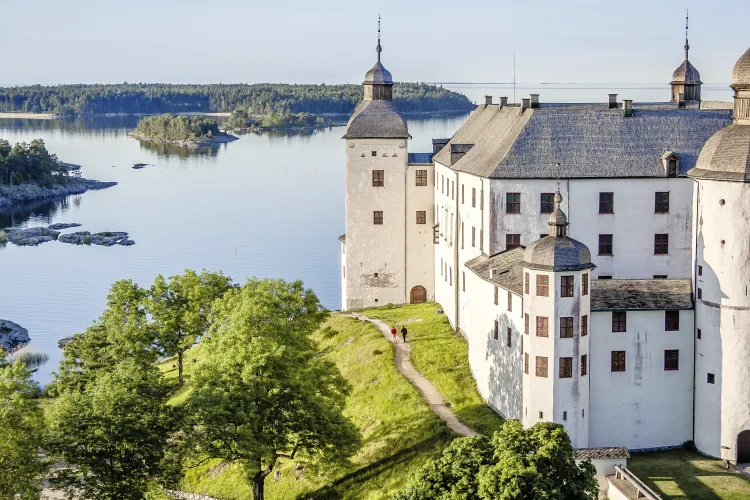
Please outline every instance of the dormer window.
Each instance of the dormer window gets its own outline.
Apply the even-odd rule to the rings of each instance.
[[[677,177],[679,171],[679,167],[680,157],[673,152],[667,150],[661,157],[662,164],[666,177]]]

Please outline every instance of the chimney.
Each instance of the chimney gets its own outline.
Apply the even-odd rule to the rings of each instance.
[[[528,98],[523,98],[522,100],[521,113],[523,113],[523,111],[529,108],[530,104],[530,99]]]
[[[618,94],[608,94],[609,98],[608,110],[609,109],[617,109],[618,105],[617,102],[617,98]]]
[[[632,105],[633,101],[631,100],[623,100],[623,116],[626,117],[632,117],[633,115],[633,109]]]
[[[508,106],[507,105],[508,97],[504,96],[503,96],[501,97],[500,98],[500,107]]]
[[[531,106],[532,109],[539,108],[539,94],[532,94],[534,93],[530,94]]]
[[[492,105],[493,103],[493,97],[490,95],[485,95],[485,105]]]
[[[678,108],[684,108],[685,106],[685,100],[684,93],[680,92],[681,93],[677,93],[677,100]]]

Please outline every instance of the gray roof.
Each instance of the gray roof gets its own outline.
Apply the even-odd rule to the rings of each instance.
[[[591,298],[590,307],[591,311],[627,310],[666,310],[693,309],[692,292],[692,283],[690,279],[647,279],[643,280],[591,280]]]
[[[671,84],[701,84],[700,75],[697,69],[686,59],[673,73]]]
[[[688,175],[695,178],[745,182],[750,182],[750,125],[738,124],[732,124],[716,133],[708,141],[701,152],[695,167],[689,171]]]
[[[504,251],[490,256],[483,254],[469,261],[464,265],[481,278],[518,295],[521,295],[523,291],[522,285],[523,279],[523,247],[518,247],[513,249]]]
[[[738,60],[735,65],[732,72],[732,86],[750,87],[750,47]]]
[[[630,177],[665,177],[666,173],[660,161],[661,154],[673,150],[680,158],[680,176],[693,167],[703,144],[717,131],[731,123],[731,110],[678,109],[676,104],[634,104],[634,117],[624,117],[620,109],[608,109],[607,104],[541,104],[540,108],[524,110],[511,106],[486,105],[478,107],[451,140],[451,144],[474,144],[473,148],[452,163],[451,148],[443,148],[435,155],[434,160],[455,170],[493,178],[556,178],[558,174],[556,163],[560,163],[560,176],[566,178]]]
[[[388,100],[364,100],[355,110],[348,122],[344,138],[348,139],[375,138],[410,138],[407,125],[403,118],[392,101]]]
[[[590,448],[574,449],[574,456],[576,460],[603,459],[615,459],[630,458],[630,455],[626,447],[604,447],[600,448]]]
[[[536,240],[526,247],[524,254],[524,264],[531,269],[557,271],[590,269],[596,267],[591,261],[591,252],[584,243],[566,236],[549,236]]]
[[[413,165],[430,165],[433,163],[432,158],[432,153],[408,153],[408,164]]]
[[[366,74],[363,84],[369,84],[392,85],[394,84],[391,73],[378,61]]]

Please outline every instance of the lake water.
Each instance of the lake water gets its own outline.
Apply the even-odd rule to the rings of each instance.
[[[239,283],[252,276],[300,279],[317,293],[323,304],[332,310],[340,307],[339,250],[338,236],[344,232],[344,127],[334,127],[305,135],[245,134],[239,140],[214,149],[194,152],[144,145],[126,135],[139,121],[134,117],[65,120],[0,120],[0,137],[15,142],[43,138],[49,150],[64,161],[83,165],[84,177],[120,183],[112,188],[20,208],[9,214],[0,214],[0,227],[35,227],[60,222],[79,222],[87,232],[127,231],[137,245],[130,247],[75,246],[52,241],[36,247],[19,247],[9,244],[0,250],[0,318],[17,322],[29,330],[32,341],[27,350],[47,352],[51,359],[35,376],[42,385],[48,382],[59,361],[58,339],[83,331],[102,313],[110,284],[119,279],[131,279],[147,287],[159,273],[169,277],[186,269],[220,270]],[[542,101],[605,101],[608,92],[620,92],[622,98],[651,101],[664,99],[664,86],[633,87],[626,93],[617,88],[598,86],[542,85],[517,89],[517,97],[538,91]],[[409,120],[412,152],[430,152],[432,138],[452,136],[467,115]],[[482,103],[484,94],[512,96],[512,85],[446,85]],[[730,100],[732,94],[724,86],[714,90],[704,87],[704,99]],[[131,168],[137,162],[151,165],[139,171]]]

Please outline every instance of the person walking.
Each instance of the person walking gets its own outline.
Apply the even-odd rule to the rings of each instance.
[[[401,329],[400,332],[403,338],[403,342],[406,343],[407,341],[407,337],[408,331],[404,324]]]
[[[397,335],[397,331],[395,327],[395,325],[393,325],[391,329],[391,333],[392,341],[395,345]]]

